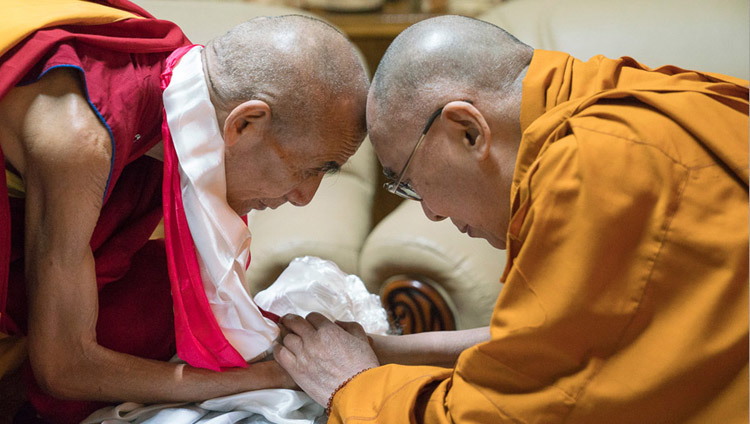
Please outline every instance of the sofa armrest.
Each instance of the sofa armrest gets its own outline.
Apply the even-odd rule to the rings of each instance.
[[[445,303],[454,311],[455,325],[458,330],[488,325],[492,311],[501,288],[499,280],[505,266],[505,251],[493,248],[484,239],[473,239],[459,232],[450,221],[432,222],[425,217],[418,202],[406,201],[380,222],[370,234],[362,249],[359,270],[361,278],[372,293],[380,293],[390,283],[405,277],[430,285],[443,295]],[[388,296],[382,296],[386,302]]]

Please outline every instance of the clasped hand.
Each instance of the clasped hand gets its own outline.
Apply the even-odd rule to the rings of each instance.
[[[325,406],[329,398],[342,382],[364,369],[380,365],[371,346],[367,335],[360,324],[352,322],[331,321],[319,313],[311,313],[305,318],[291,314],[283,317],[280,322],[283,336],[280,343],[274,344],[274,354],[277,361],[291,376],[299,386],[303,390],[314,400],[321,405]]]

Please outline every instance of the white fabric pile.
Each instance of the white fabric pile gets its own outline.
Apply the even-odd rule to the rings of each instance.
[[[130,402],[101,409],[84,420],[82,424],[104,423],[109,424],[139,423],[154,424],[249,424],[262,423],[285,424],[317,424],[326,422],[323,408],[301,391],[282,389],[267,389],[247,392],[196,403],[145,405]],[[314,310],[333,320],[360,322],[367,333],[386,334],[388,327],[387,316],[377,296],[369,293],[358,276],[344,274],[333,262],[310,256],[295,259],[270,287],[256,295],[254,299],[258,306],[281,316],[291,312],[303,316]]]

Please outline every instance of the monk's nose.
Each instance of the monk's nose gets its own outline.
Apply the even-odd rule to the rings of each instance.
[[[446,219],[446,217],[444,216],[439,215],[433,212],[427,205],[423,200],[421,204],[423,211],[428,218],[429,219],[436,222],[439,221]]]
[[[314,176],[316,177],[311,177],[305,180],[292,191],[287,197],[290,202],[291,203],[296,206],[304,206],[310,203],[319,186],[323,176]]]

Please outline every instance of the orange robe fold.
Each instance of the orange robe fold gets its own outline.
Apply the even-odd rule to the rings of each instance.
[[[90,25],[105,24],[126,19],[136,19],[141,17],[128,11],[86,0],[51,0],[31,2],[24,0],[4,0],[4,11],[3,25],[0,29],[0,56],[5,53],[28,36],[40,29],[64,25]]]
[[[504,284],[490,323],[491,340],[463,351],[454,370],[427,367],[387,366],[372,369],[355,378],[335,396],[330,423],[545,423],[564,422],[579,423],[748,422],[748,83],[740,79],[667,67],[651,70],[628,58],[613,60],[598,56],[585,63],[561,53],[536,50],[524,81],[521,117],[523,133],[511,191],[511,219],[508,232],[508,261],[503,278]]]

